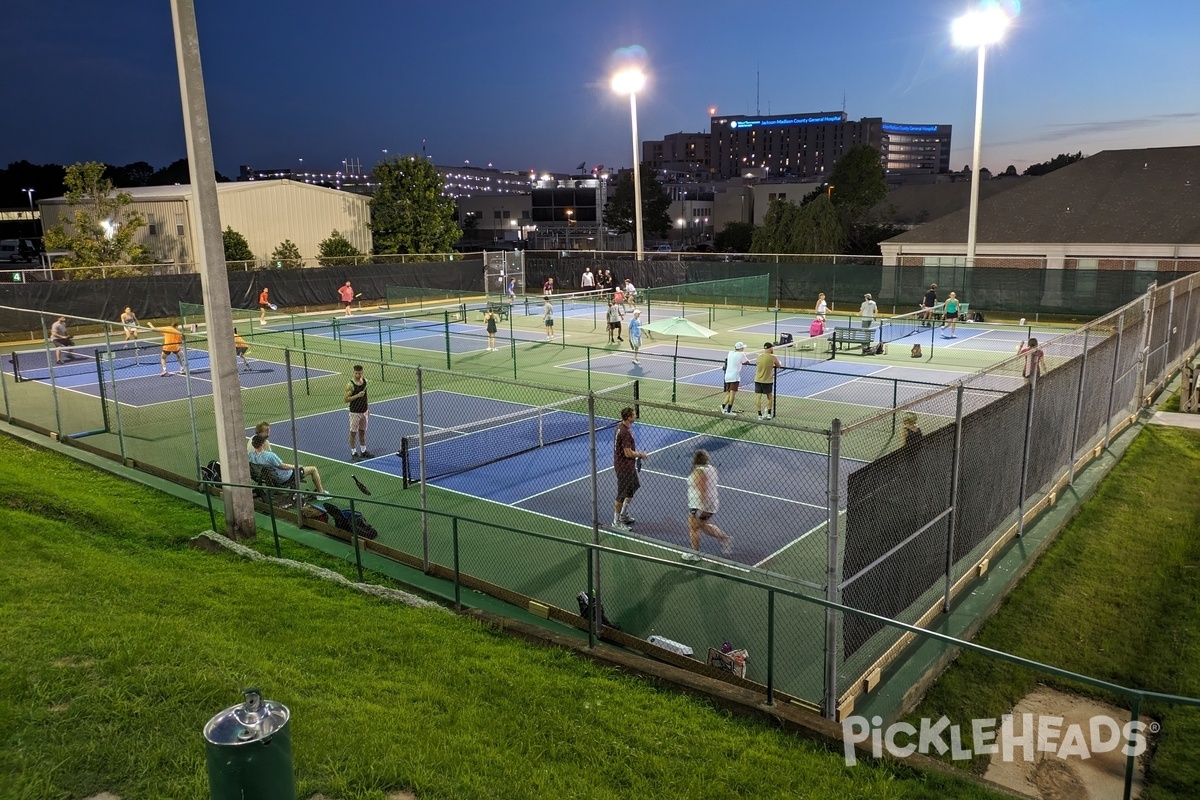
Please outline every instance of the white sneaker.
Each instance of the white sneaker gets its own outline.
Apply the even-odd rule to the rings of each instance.
[[[722,554],[726,556],[731,555],[733,548],[733,537],[728,535],[721,545]]]
[[[771,411],[767,411],[765,414],[764,419],[769,420],[773,419],[773,415]]]
[[[682,555],[682,561],[693,562],[698,562],[702,560],[702,556],[696,552],[687,552]]]
[[[620,522],[613,522],[609,527],[613,530],[624,532],[630,531],[630,527]]]

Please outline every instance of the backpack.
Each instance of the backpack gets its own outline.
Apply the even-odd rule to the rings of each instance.
[[[789,333],[780,333],[778,345],[783,345],[792,344],[794,340],[793,338],[793,334]]]
[[[590,596],[587,591],[582,591],[576,596],[580,611],[580,616],[586,621],[590,621],[591,617],[590,600]],[[600,622],[602,626],[611,628],[615,630],[621,630],[620,626],[610,621],[605,615],[602,603],[599,603],[599,610]]]
[[[913,358],[921,358],[922,354],[921,345],[918,343],[914,343],[911,350],[910,357]]]
[[[329,501],[325,501],[322,505],[337,529],[349,532],[356,530],[359,537],[372,540],[377,538],[380,532],[367,522],[361,512],[353,511],[354,523],[351,522],[351,511],[347,509],[341,509]]]
[[[200,480],[205,481],[218,483],[222,480],[221,473],[221,467],[219,461],[215,460],[211,460],[204,466],[200,468]]]
[[[977,311],[972,313],[972,321],[975,322],[981,323],[985,321],[984,316],[981,312]]]

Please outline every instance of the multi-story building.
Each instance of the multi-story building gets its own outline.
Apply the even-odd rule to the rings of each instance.
[[[706,180],[711,178],[712,164],[711,148],[712,136],[708,133],[690,133],[681,132],[665,136],[662,140],[642,141],[642,163],[657,171],[669,180]]]
[[[818,179],[829,174],[839,158],[854,145],[866,144],[878,149],[889,182],[897,183],[948,172],[952,126],[935,124],[906,124],[886,122],[881,118],[864,118],[852,122],[844,112],[822,112],[797,115],[773,116],[712,116],[710,133],[677,133],[658,141],[642,143],[643,160],[657,169],[692,174],[707,170],[710,178],[727,179],[740,177]],[[703,139],[708,136],[707,152]]]

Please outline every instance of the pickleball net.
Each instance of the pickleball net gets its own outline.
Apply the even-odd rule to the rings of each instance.
[[[398,454],[402,462],[403,481],[405,488],[415,483],[456,475],[550,445],[587,435],[594,428],[587,395],[577,395],[552,403],[502,415],[426,431],[423,443],[418,433],[402,437]],[[638,396],[638,381],[632,381],[592,393],[597,398],[629,398],[634,405]],[[620,422],[619,415],[612,413],[616,406],[612,401],[601,404],[605,412],[595,411],[594,426],[596,431],[612,429]]]
[[[94,377],[98,380],[106,380],[124,371],[142,367],[146,373],[156,372],[160,366],[161,342],[143,341],[132,341],[120,343],[75,345],[68,347],[12,351],[5,359],[16,381],[49,381],[52,375],[56,379],[80,376]],[[209,369],[208,353],[197,345],[189,345],[188,349],[180,351],[180,356],[186,358],[189,371],[197,372]],[[173,355],[168,363],[172,371],[179,368]]]

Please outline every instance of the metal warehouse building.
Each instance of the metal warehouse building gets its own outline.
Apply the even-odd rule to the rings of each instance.
[[[337,230],[363,253],[371,253],[369,197],[295,181],[275,180],[216,184],[221,228],[231,227],[245,237],[254,255],[260,260],[268,258],[277,246],[286,239],[295,243],[304,259],[311,262],[317,255],[318,243]],[[190,185],[121,188],[134,199],[127,208],[139,212],[148,224],[138,232],[136,240],[161,263],[193,264],[197,250],[193,203]],[[44,224],[48,228],[69,220],[73,212],[64,197],[38,201]]]

